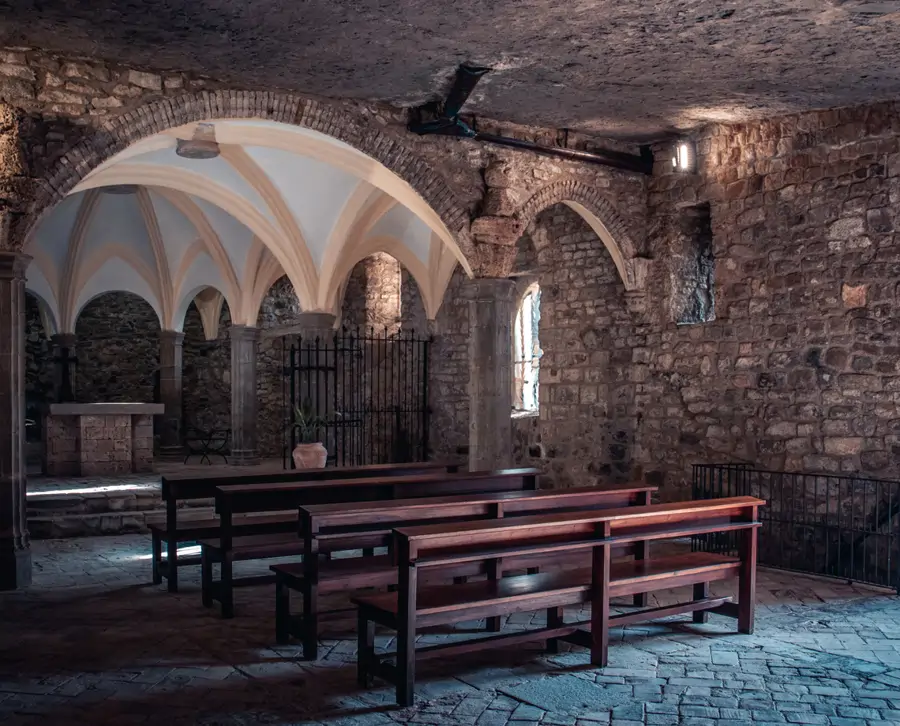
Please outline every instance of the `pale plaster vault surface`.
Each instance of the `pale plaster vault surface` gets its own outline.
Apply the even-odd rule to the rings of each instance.
[[[302,2],[225,0],[154,2],[150,0],[0,1],[0,44],[38,47],[156,68],[204,73],[239,85],[286,88],[331,96],[376,100],[409,106],[443,95],[456,64],[470,60],[496,69],[482,84],[466,109],[487,116],[544,126],[571,127],[635,139],[711,121],[729,121],[893,98],[900,94],[900,3],[895,0],[687,0],[634,1],[462,0],[447,4],[428,0],[309,0]]]
[[[311,130],[266,121],[212,119],[205,128],[213,127],[221,154],[211,159],[188,159],[176,154],[178,139],[191,140],[197,124],[179,127],[133,144],[89,173],[35,228],[26,247],[33,258],[28,270],[28,289],[40,299],[52,331],[72,333],[79,311],[97,295],[116,290],[136,293],[153,306],[164,329],[181,330],[188,305],[196,298],[214,321],[224,298],[235,324],[255,325],[261,301],[275,280],[287,273],[304,310],[337,313],[349,273],[357,262],[374,252],[387,252],[404,264],[419,284],[428,317],[434,317],[456,263],[469,266],[441,219],[411,187],[376,161],[339,140]]]

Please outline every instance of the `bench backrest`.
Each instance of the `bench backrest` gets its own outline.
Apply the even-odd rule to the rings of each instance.
[[[300,531],[306,533],[351,531],[413,524],[433,520],[453,520],[496,519],[508,516],[594,509],[609,509],[648,504],[657,487],[639,484],[632,484],[619,487],[588,487],[557,490],[498,492],[486,492],[438,497],[351,503],[311,505],[300,508]]]
[[[464,467],[456,463],[438,462],[413,462],[409,463],[385,464],[362,466],[270,471],[263,473],[222,473],[166,475],[162,477],[162,497],[165,502],[183,500],[214,498],[218,486],[248,485],[338,480],[378,477],[416,475],[427,473],[458,472]]]
[[[216,493],[216,511],[224,517],[230,514],[287,510],[313,504],[368,501],[493,491],[491,492],[536,490],[539,471],[535,469],[511,469],[496,471],[451,473],[447,472],[403,476],[348,479],[330,481],[281,483],[217,487]]]
[[[511,519],[478,521],[399,528],[395,530],[398,564],[426,566],[545,551],[594,547],[602,538],[620,546],[637,540],[674,538],[705,531],[727,531],[739,529],[757,521],[757,510],[766,503],[754,497],[734,497],[728,498],[652,505],[611,510],[516,517]]]

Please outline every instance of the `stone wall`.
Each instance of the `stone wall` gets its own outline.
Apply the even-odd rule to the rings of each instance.
[[[626,480],[633,474],[636,427],[633,378],[635,349],[634,322],[625,305],[624,286],[604,244],[582,218],[565,205],[557,205],[543,212],[519,244],[519,264],[535,273],[526,278],[541,286],[540,345],[543,351],[540,372],[540,416],[519,416],[514,419],[514,459],[519,464],[544,468],[544,486],[567,487]]]
[[[888,104],[866,108],[835,110],[756,123],[709,128],[698,140],[698,174],[675,175],[661,158],[650,192],[658,264],[650,289],[669,289],[666,249],[675,238],[680,204],[710,203],[715,263],[715,322],[676,327],[672,308],[655,304],[650,322],[654,335],[647,350],[650,380],[638,391],[643,414],[640,459],[647,470],[668,474],[672,485],[684,484],[693,461],[747,461],[767,467],[899,477],[900,430],[898,342],[900,247],[895,233],[900,192],[900,143],[897,105]]]
[[[396,332],[399,327],[401,312],[401,291],[402,267],[396,259],[385,253],[376,253],[365,258],[355,265],[348,279],[342,304],[342,324],[350,328],[372,329],[380,334],[386,330],[390,333]]]
[[[53,401],[54,377],[53,351],[47,333],[44,329],[37,300],[30,293],[25,300],[26,328],[25,351],[25,394],[26,418],[36,421],[35,435],[31,435],[32,430],[30,426],[27,432],[30,438],[40,440],[40,425],[47,407]]]
[[[208,341],[205,337],[199,312],[192,302],[186,314],[184,328],[183,354],[182,407],[185,426],[198,428],[203,431],[229,429],[231,425],[231,355],[229,331],[231,321],[227,303],[223,303],[216,339]]]
[[[159,320],[155,312],[147,302],[132,293],[106,293],[92,300],[80,313],[75,325],[77,366],[73,388],[76,400],[83,403],[106,402],[158,402],[159,338]]]
[[[283,377],[284,355],[280,337],[267,335],[266,330],[294,323],[301,311],[300,306],[291,284],[286,277],[282,277],[270,289],[263,301],[257,323],[263,331],[259,343],[259,356],[257,366],[259,404],[258,409],[258,441],[261,457],[281,457],[284,445],[284,432],[289,415],[284,409]]]
[[[468,395],[469,373],[469,314],[465,275],[458,267],[449,285],[434,325],[435,334],[431,352],[429,387],[431,412],[430,444],[433,459],[460,460],[460,450],[467,451],[469,442],[469,402]]]

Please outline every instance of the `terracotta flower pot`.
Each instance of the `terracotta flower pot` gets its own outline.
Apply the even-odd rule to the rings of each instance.
[[[298,444],[294,449],[292,454],[295,465],[298,469],[305,469],[324,468],[327,460],[327,451],[323,444],[318,442],[311,444]]]

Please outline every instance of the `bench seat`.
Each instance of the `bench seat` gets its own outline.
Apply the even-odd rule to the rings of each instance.
[[[217,517],[211,518],[184,519],[177,522],[175,530],[175,537],[180,541],[184,541],[183,538],[197,531],[209,532],[211,537],[218,533],[220,521]],[[298,515],[294,512],[288,512],[280,515],[250,516],[240,518],[236,517],[233,526],[239,531],[243,528],[283,524],[296,524]],[[165,521],[149,523],[148,527],[152,533],[157,533],[161,541],[167,541],[170,535]]]
[[[299,539],[295,533],[274,533],[238,536],[232,539],[232,544],[229,560],[235,561],[272,558],[303,554],[304,550],[303,540]],[[204,553],[209,552],[213,561],[220,561],[222,553],[222,541],[218,538],[202,539],[199,543]]]
[[[499,615],[586,604],[591,598],[591,573],[589,568],[515,576],[448,586],[441,585],[419,589],[416,596],[416,625],[422,627],[450,624]],[[710,553],[697,552],[643,561],[613,562],[610,573],[610,597],[624,596],[649,590],[667,588],[728,578],[737,574],[741,562],[736,558]],[[352,602],[365,609],[370,619],[384,626],[396,628],[398,613],[398,596],[396,592],[352,597]]]

